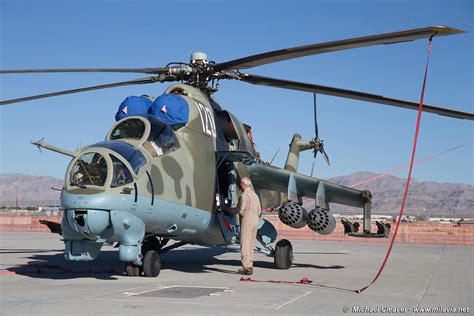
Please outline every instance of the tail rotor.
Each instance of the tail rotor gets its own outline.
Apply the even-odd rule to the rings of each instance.
[[[311,171],[311,177],[313,174],[314,169],[317,153],[319,152],[330,167],[330,162],[329,157],[326,152],[324,148],[324,141],[319,138],[319,134],[317,116],[317,110],[316,93],[314,93],[313,96],[314,116],[315,136],[313,140],[311,140],[311,144],[313,148],[313,159]]]

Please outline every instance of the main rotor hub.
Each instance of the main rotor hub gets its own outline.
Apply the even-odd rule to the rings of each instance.
[[[191,54],[191,56],[190,60],[191,64],[208,64],[208,58],[206,53],[202,52],[195,52]]]

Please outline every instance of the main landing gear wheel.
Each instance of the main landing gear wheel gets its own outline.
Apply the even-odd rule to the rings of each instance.
[[[125,263],[126,267],[126,272],[128,276],[137,277],[141,275],[142,271],[142,270],[141,266],[136,265],[132,262],[127,262]]]
[[[274,259],[275,267],[278,269],[289,269],[293,261],[293,250],[290,241],[286,240],[287,239],[283,239],[276,243],[274,254]]]
[[[146,254],[148,251],[153,250],[157,250],[161,248],[160,243],[155,236],[151,236],[151,237],[145,239],[142,244],[141,251],[142,254]]]
[[[148,277],[156,277],[159,275],[161,268],[161,263],[160,256],[158,252],[154,250],[149,250],[151,251],[146,252],[143,262],[143,271],[145,276]]]

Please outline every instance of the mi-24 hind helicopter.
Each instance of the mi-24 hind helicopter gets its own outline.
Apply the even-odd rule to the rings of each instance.
[[[436,26],[277,50],[221,63],[209,62],[205,53],[193,53],[190,63],[173,63],[161,68],[1,70],[1,74],[65,72],[120,72],[153,74],[154,76],[133,80],[2,101],[1,105],[74,93],[130,85],[163,82],[180,82],[167,88],[164,94],[156,99],[145,96],[127,98],[118,110],[115,123],[106,136],[106,140],[72,152],[37,141],[35,145],[72,157],[61,194],[61,203],[64,213],[61,225],[47,222],[51,229],[62,234],[65,245],[65,259],[75,261],[95,260],[105,242],[119,244],[119,259],[125,262],[127,275],[155,277],[159,274],[161,266],[160,255],[183,244],[226,245],[237,242],[239,233],[238,217],[222,211],[222,204],[235,205],[240,194],[236,186],[242,177],[249,176],[256,192],[260,194],[266,207],[277,207],[281,222],[295,228],[301,228],[306,225],[319,234],[329,234],[335,229],[336,221],[330,211],[330,203],[362,208],[363,212],[362,228],[360,232],[358,223],[343,221],[346,234],[357,237],[387,237],[390,229],[388,224],[377,222],[377,232],[371,232],[371,192],[358,190],[297,173],[298,159],[301,150],[313,150],[314,156],[319,152],[329,162],[316,126],[314,139],[305,142],[297,133],[293,136],[285,167],[278,168],[261,161],[253,146],[250,128],[219,104],[211,95],[216,92],[219,80],[232,79],[254,84],[329,95],[412,109],[418,109],[418,103],[405,101],[356,91],[266,77],[241,72],[241,70],[272,63],[311,55],[380,44],[390,44],[464,32],[450,27]],[[257,250],[274,257],[276,268],[289,269],[293,259],[291,242],[281,239],[274,248],[270,245],[277,239],[277,231],[268,221],[261,219],[257,238],[261,245]],[[474,114],[424,104],[423,111],[461,119],[474,120]],[[302,205],[302,197],[314,198],[314,208],[308,212]],[[178,242],[167,245],[171,239]]]

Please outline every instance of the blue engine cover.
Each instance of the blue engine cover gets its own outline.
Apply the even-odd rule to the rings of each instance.
[[[115,116],[116,122],[123,118],[130,116],[144,116],[146,117],[149,112],[150,106],[152,105],[153,101],[148,98],[144,96],[129,96],[122,102]]]
[[[163,94],[154,101],[150,107],[148,113],[156,117],[161,121],[171,126],[179,125],[183,125],[187,123],[189,116],[189,110],[188,105],[184,98],[178,95],[172,94]]]

